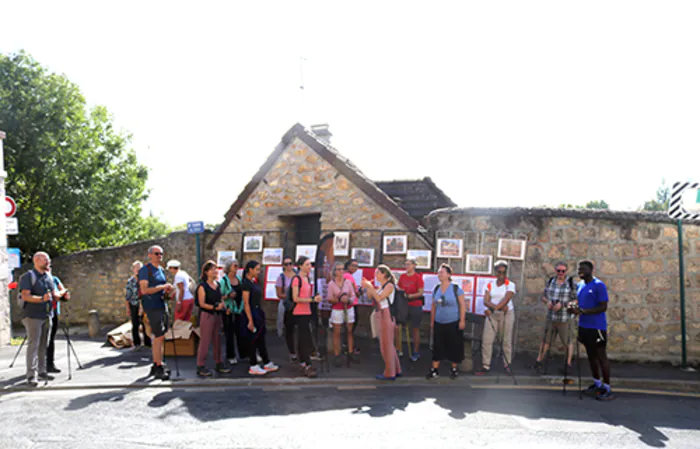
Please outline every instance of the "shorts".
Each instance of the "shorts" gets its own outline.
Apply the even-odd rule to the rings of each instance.
[[[331,324],[341,325],[345,323],[345,318],[343,310],[333,309],[331,313],[330,320]],[[355,321],[355,312],[354,308],[347,309],[347,324],[353,324]]]
[[[545,343],[550,344],[554,344],[554,340],[558,335],[560,342],[561,340],[562,345],[566,346],[570,343],[573,343],[575,337],[573,336],[572,327],[569,322],[550,322],[545,336]]]
[[[423,313],[422,307],[408,306],[408,317],[407,321],[411,328],[420,328],[422,319]]]
[[[605,348],[607,344],[607,332],[604,330],[600,330],[596,329],[579,327],[579,333],[578,340],[587,348]]]
[[[464,340],[463,331],[459,329],[459,321],[449,323],[439,323],[435,322],[434,326],[433,341],[433,351],[432,360],[436,362],[447,360],[453,363],[460,364],[464,359]]]
[[[146,309],[144,310],[149,322],[154,338],[158,338],[164,336],[168,329],[168,316],[167,312],[165,308],[161,309]]]

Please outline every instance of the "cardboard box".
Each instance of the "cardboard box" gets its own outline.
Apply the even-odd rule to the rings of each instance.
[[[164,344],[165,345],[164,352],[164,356],[175,356],[174,348],[175,349],[178,357],[185,356],[196,356],[199,339],[193,332],[189,339],[166,340]],[[174,340],[175,345],[172,344]]]

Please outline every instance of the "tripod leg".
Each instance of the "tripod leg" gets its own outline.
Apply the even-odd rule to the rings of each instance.
[[[62,323],[62,328],[67,341],[67,343],[75,358],[78,365],[79,369],[83,369],[83,367],[80,362],[76,351],[70,339],[68,330],[65,324]]]
[[[27,337],[25,334],[24,338],[21,343],[19,348],[14,357],[10,365],[9,364],[9,368],[12,368],[22,349],[27,339]]]
[[[176,373],[178,378],[180,377],[179,368],[179,364],[176,349],[176,345],[174,329],[174,324],[175,320],[173,315],[173,322],[171,326],[172,340],[173,346],[174,362],[175,360]],[[165,347],[165,343],[164,341],[164,345]]]

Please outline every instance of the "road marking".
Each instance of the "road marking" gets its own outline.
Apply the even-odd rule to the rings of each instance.
[[[265,387],[261,390],[268,392],[266,391],[298,391],[302,389],[302,387],[300,386],[273,386],[271,387]]]
[[[367,385],[365,386],[341,386],[337,387],[337,390],[341,391],[356,390],[376,390],[377,386],[371,385]]]

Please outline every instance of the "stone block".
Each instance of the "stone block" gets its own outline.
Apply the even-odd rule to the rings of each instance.
[[[667,302],[668,298],[662,293],[655,292],[653,293],[648,293],[645,298],[647,304],[663,304]]]
[[[565,229],[564,230],[564,239],[566,243],[576,242],[580,240],[580,237],[579,230],[575,228],[567,228]]]
[[[635,248],[637,257],[648,257],[652,256],[656,253],[655,252],[653,244],[637,244]]]
[[[654,322],[659,323],[665,323],[670,321],[672,312],[669,307],[651,307],[651,317]]]
[[[644,274],[656,273],[660,273],[664,272],[664,263],[662,259],[658,259],[654,260],[641,260],[641,272]]]
[[[618,263],[607,260],[603,260],[598,266],[596,272],[604,273],[608,275],[613,275],[619,273]]]
[[[566,258],[566,254],[567,246],[565,245],[552,245],[547,253],[547,257],[551,259],[557,260],[561,260]]]
[[[630,258],[635,257],[635,249],[633,244],[627,243],[617,244],[613,246],[613,253],[615,257],[620,258]]]
[[[572,243],[569,248],[569,253],[571,257],[577,257],[582,258],[587,256],[588,248],[588,243]]]
[[[564,230],[560,229],[556,229],[551,231],[551,239],[552,243],[560,243],[564,242]]]
[[[687,267],[687,272],[690,273],[700,273],[700,257],[691,257],[693,258],[688,258],[686,259]]]
[[[659,275],[661,276],[656,276],[652,277],[650,282],[651,284],[651,289],[655,291],[664,291],[672,289],[673,284],[669,276]]]
[[[645,303],[643,294],[639,293],[625,293],[617,295],[617,300],[622,304],[640,305]]]
[[[588,240],[594,240],[598,237],[598,232],[597,228],[591,227],[587,227],[582,230],[583,235],[583,239]]]
[[[602,226],[599,232],[601,242],[602,241],[613,241],[619,239],[618,229],[615,227]]]
[[[572,219],[568,218],[555,218],[552,222],[553,226],[569,226],[573,224],[573,223]]]
[[[621,264],[621,270],[623,274],[632,274],[639,273],[640,269],[639,268],[639,262],[636,260],[630,260],[628,261],[623,261]]]
[[[591,257],[609,257],[611,252],[610,245],[597,243],[598,244],[591,244],[589,248],[589,253]]]
[[[651,315],[649,309],[646,307],[633,307],[625,309],[625,318],[626,322],[633,322],[644,321],[648,319]]]
[[[676,239],[677,239],[678,235],[677,229],[675,226],[665,225],[663,227],[663,236],[666,237],[670,237]]]

